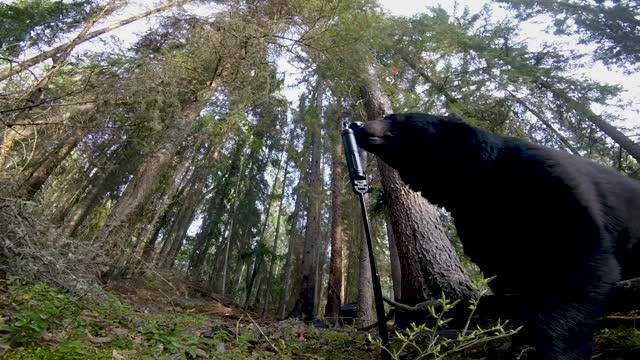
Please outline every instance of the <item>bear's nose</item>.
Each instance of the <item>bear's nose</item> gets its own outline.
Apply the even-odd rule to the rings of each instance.
[[[351,122],[348,127],[355,131],[356,130],[361,129],[364,125],[364,123],[362,122]]]

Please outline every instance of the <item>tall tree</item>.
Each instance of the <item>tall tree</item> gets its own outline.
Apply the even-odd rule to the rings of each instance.
[[[473,298],[474,292],[470,285],[470,281],[458,259],[445,233],[435,206],[431,205],[417,193],[410,190],[402,181],[396,171],[380,160],[378,166],[385,195],[385,200],[391,221],[401,263],[402,283],[402,301],[411,304],[423,302],[432,296],[444,293],[450,299],[468,300]],[[369,69],[367,82],[363,94],[368,119],[374,120],[392,112],[391,105],[379,82],[376,68],[372,64]]]
[[[315,107],[311,107],[312,117],[308,123],[308,135],[311,141],[311,161],[309,169],[308,182],[309,186],[308,190],[307,217],[303,251],[301,276],[298,281],[299,294],[296,302],[298,311],[294,312],[293,316],[301,316],[304,321],[312,321],[315,317],[315,287],[317,248],[320,242],[321,206],[321,196],[323,192],[323,184],[321,176],[321,140],[322,104],[324,85],[319,77],[316,84],[315,101]]]
[[[344,190],[343,179],[344,155],[341,141],[335,135],[331,137],[333,144],[331,158],[331,165],[332,169],[331,180],[331,254],[329,270],[329,279],[327,289],[327,301],[324,316],[329,322],[335,325],[339,316],[342,299],[342,269],[343,265],[342,260],[342,240],[343,236],[342,221],[343,214],[342,207],[342,203],[343,199],[342,195]],[[338,98],[336,104],[336,119],[332,133],[336,134],[340,133],[343,119],[342,112],[342,100]]]

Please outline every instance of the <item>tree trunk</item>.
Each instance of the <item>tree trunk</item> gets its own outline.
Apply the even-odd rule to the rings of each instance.
[[[361,216],[361,211],[358,203],[354,200],[354,212],[360,221],[356,221],[356,228],[353,234],[360,243],[359,268],[358,295],[358,308],[357,325],[362,326],[371,324],[375,318],[373,312],[373,291],[371,267],[366,236],[363,222]],[[361,150],[360,157],[363,168],[367,169],[368,156],[365,152]],[[365,194],[365,202],[369,199]]]
[[[331,254],[329,270],[329,279],[327,289],[327,301],[325,309],[325,319],[333,325],[337,325],[342,298],[342,245],[342,239],[343,235],[342,231],[342,195],[344,190],[343,179],[344,155],[341,141],[336,140],[333,149],[332,160],[331,197]],[[342,124],[342,102],[338,100],[338,111],[336,131],[340,129]]]
[[[175,220],[165,238],[163,246],[159,256],[156,262],[161,268],[168,269],[172,268],[182,246],[188,230],[193,220],[197,206],[201,198],[201,189],[197,182],[193,181],[183,200],[183,203],[178,212]]]
[[[137,272],[141,264],[148,262],[152,257],[160,231],[165,224],[171,206],[179,195],[184,179],[188,176],[191,160],[185,159],[174,171],[172,175],[168,181],[169,183],[162,197],[158,202],[154,210],[152,219],[143,231],[135,253],[135,267],[131,269],[133,273]]]
[[[125,239],[117,234],[125,224],[127,220],[135,216],[153,192],[157,186],[157,179],[171,162],[175,155],[180,145],[188,135],[194,123],[202,110],[216,91],[219,82],[215,80],[210,82],[209,86],[200,93],[196,101],[186,107],[172,127],[166,130],[163,140],[143,163],[136,173],[133,179],[127,186],[121,197],[113,208],[107,221],[102,228],[98,237],[99,242],[109,249],[120,246]]]
[[[267,203],[267,206],[264,213],[264,217],[259,236],[259,240],[254,250],[255,252],[255,258],[253,270],[247,287],[244,308],[246,309],[250,304],[251,297],[255,280],[263,262],[264,255],[258,252],[265,243],[265,236],[272,207],[276,192],[277,181],[282,167],[280,162],[279,162]],[[267,159],[269,159],[268,155]]]
[[[13,124],[4,130],[4,134],[0,148],[0,170],[6,168],[7,158],[15,145],[33,134],[33,127],[39,125],[29,125],[28,122],[24,124]],[[75,106],[63,112],[49,122],[66,124],[70,119],[75,117],[80,114],[85,113],[95,108],[95,104],[91,103]]]
[[[223,269],[221,284],[221,293],[223,296],[226,295],[226,286],[228,266],[229,254],[231,246],[232,235],[235,230],[235,226],[238,226],[235,222],[235,218],[237,210],[238,205],[240,200],[240,187],[242,183],[242,175],[244,171],[244,159],[242,156],[240,159],[240,170],[239,172],[240,176],[238,176],[236,186],[234,193],[234,200],[229,217],[229,230],[227,235],[226,244],[224,252]]]
[[[400,260],[391,222],[389,218],[388,211],[385,217],[385,224],[389,246],[390,258],[390,263],[394,296],[394,300],[399,301],[401,298],[401,281],[402,277]]]
[[[118,22],[106,27],[75,38],[71,41],[39,54],[18,64],[8,66],[0,70],[0,82],[5,80],[13,75],[21,72],[33,66],[49,59],[54,58],[68,49],[73,48],[79,44],[97,37],[123,26],[149,16],[189,2],[190,1],[180,1],[162,6]]]
[[[71,151],[75,148],[91,129],[89,126],[84,128],[76,127],[70,131],[55,145],[53,150],[43,158],[35,168],[30,172],[28,176],[21,184],[18,190],[19,196],[31,199],[42,187],[54,171],[64,160]]]
[[[309,178],[307,217],[306,228],[303,252],[301,277],[299,281],[299,290],[298,298],[300,313],[291,314],[295,317],[302,315],[303,321],[312,321],[315,317],[315,303],[314,305],[317,250],[317,246],[320,242],[321,206],[321,196],[323,192],[322,186],[321,169],[321,132],[322,112],[318,111],[318,120],[308,126],[309,135],[311,138],[311,160]],[[316,94],[316,106],[320,111],[322,104],[322,94],[323,88],[322,81],[318,79]]]
[[[265,300],[262,312],[263,315],[268,308],[271,297],[271,291],[272,285],[275,280],[275,271],[277,259],[277,250],[281,226],[281,220],[283,213],[284,204],[289,166],[290,162],[289,157],[290,146],[286,147],[287,154],[285,158],[285,165],[282,182],[282,186],[277,215],[276,226],[271,254],[271,261],[269,264],[267,284],[265,294]],[[293,141],[293,130],[292,130],[288,143],[290,145]]]
[[[442,291],[450,299],[470,300],[475,294],[470,285],[470,281],[458,259],[453,248],[446,236],[436,208],[415,192],[411,191],[402,181],[398,173],[379,159],[378,164],[385,196],[385,200],[392,226],[400,260],[402,279],[402,302],[413,305],[425,301],[434,293],[438,297]],[[378,119],[392,112],[390,102],[378,82],[375,67],[369,66],[368,83],[364,91],[365,106],[369,120]]]
[[[288,233],[288,238],[289,240],[286,260],[285,265],[284,284],[283,285],[284,289],[281,301],[280,318],[285,319],[286,311],[289,301],[292,284],[293,270],[295,266],[295,256],[298,251],[299,246],[300,234],[298,227],[298,221],[303,208],[305,204],[300,189],[303,183],[302,174],[296,187],[296,198],[293,212],[290,217],[290,227]]]
[[[131,154],[128,150],[132,149],[126,145],[122,145],[110,155],[109,155],[105,165],[98,167],[93,175],[88,179],[89,187],[86,192],[65,216],[62,225],[62,229],[64,236],[72,236],[89,215],[93,209],[99,205],[100,197],[119,184],[123,181],[122,176],[122,169],[125,164],[125,158]]]
[[[227,209],[232,211],[233,205],[226,206],[227,200],[234,188],[233,180],[236,179],[236,188],[239,180],[242,176],[243,170],[241,166],[243,162],[242,157],[244,146],[244,142],[239,142],[233,151],[228,169],[222,180],[216,182],[213,188],[213,194],[208,205],[202,227],[195,240],[194,247],[189,260],[189,267],[192,279],[197,284],[202,278],[203,268],[213,242],[218,242],[221,246],[226,245],[223,238],[229,226],[229,221],[226,223],[222,232],[220,232],[220,226]]]

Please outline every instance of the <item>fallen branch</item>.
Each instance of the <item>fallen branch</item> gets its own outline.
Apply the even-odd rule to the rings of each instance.
[[[269,344],[276,352],[277,353],[279,352],[278,348],[273,344],[252,317],[247,313],[245,313],[252,322],[256,327]]]

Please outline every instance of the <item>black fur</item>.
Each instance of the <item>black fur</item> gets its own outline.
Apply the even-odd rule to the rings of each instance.
[[[515,138],[497,136],[470,126],[455,118],[416,113],[392,115],[380,120],[353,127],[359,146],[375,154],[398,171],[405,182],[433,203],[445,207],[452,214],[466,254],[479,265],[486,276],[497,275],[491,286],[496,294],[517,294],[522,301],[519,308],[525,326],[521,341],[537,349],[529,358],[552,359],[590,359],[597,319],[602,315],[613,284],[622,279],[640,276],[640,183],[592,161]]]

